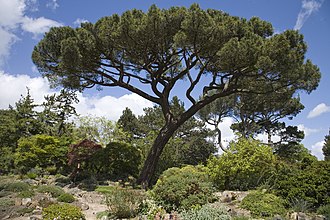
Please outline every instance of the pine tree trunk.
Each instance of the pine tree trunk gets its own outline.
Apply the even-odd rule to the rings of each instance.
[[[161,154],[165,146],[176,130],[178,126],[176,126],[172,124],[173,125],[168,125],[164,127],[163,128],[159,133],[154,142],[149,152],[146,160],[145,160],[143,168],[137,181],[137,184],[141,185],[143,188],[147,188],[150,186],[151,180],[154,174]]]

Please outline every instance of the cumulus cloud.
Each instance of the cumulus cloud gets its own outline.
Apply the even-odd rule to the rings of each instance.
[[[234,123],[234,119],[230,117],[225,117],[219,125],[220,126],[218,126],[221,132],[222,143],[225,148],[227,148],[230,142],[236,138],[235,134],[234,133],[231,129],[230,126]],[[218,142],[217,138],[215,135],[214,137],[210,139],[210,141],[217,142]],[[214,126],[212,125],[206,124],[207,128],[214,130]],[[223,152],[220,148],[218,154],[224,153]]]
[[[229,117],[225,117],[221,123],[220,122],[219,129],[221,130],[222,136],[222,141],[224,146],[228,146],[229,142],[235,139],[235,135],[233,131],[230,127],[234,122],[234,119]]]
[[[118,98],[112,96],[94,97],[90,97],[82,96],[82,94],[79,94],[78,97],[80,101],[76,108],[78,113],[82,115],[104,116],[111,120],[115,121],[119,119],[123,111],[126,107],[130,108],[134,114],[139,115],[143,115],[143,108],[152,107],[152,103],[143,98],[136,94],[132,93],[128,94],[122,96]]]
[[[294,27],[295,30],[300,30],[309,17],[313,12],[317,12],[321,6],[323,2],[323,0],[319,1],[315,0],[303,0],[302,2],[302,6],[297,18],[296,23]]]
[[[56,10],[59,6],[58,2],[56,1],[58,0],[50,0],[46,5],[46,7],[52,9],[52,10]]]
[[[330,106],[328,106],[324,103],[321,103],[317,105],[314,109],[309,112],[307,118],[313,118],[321,115],[322,114],[329,112],[330,112]]]
[[[309,128],[302,124],[300,124],[296,127],[298,127],[298,130],[303,131],[304,131],[305,137],[306,137],[314,133],[316,133],[320,131],[320,129],[317,129]]]
[[[36,0],[0,0],[0,56],[0,67],[3,65],[10,54],[10,49],[13,44],[19,39],[15,33],[20,30],[32,33],[34,37],[47,31],[53,26],[60,26],[60,23],[43,17],[36,18],[32,18],[26,15],[26,11],[30,10],[36,10]],[[35,8],[30,8],[33,6]]]
[[[323,152],[322,149],[325,142],[324,141],[320,141],[316,143],[311,146],[310,151],[311,149],[311,154],[312,154],[318,158],[319,160],[323,160],[324,158]]]
[[[18,38],[13,34],[10,32],[5,30],[0,27],[0,67],[3,65],[9,56],[10,54],[10,50],[11,46],[15,43]]]
[[[77,18],[73,23],[74,25],[80,27],[82,23],[90,22],[88,20],[81,18]]]
[[[1,4],[0,11],[0,26],[3,28],[8,29],[12,29],[18,26],[24,14],[25,8],[26,10],[26,5],[24,0],[0,0],[0,6]]]
[[[139,115],[143,114],[143,108],[151,107],[152,103],[139,96],[136,94],[127,94],[117,98],[110,96],[96,97],[98,96],[86,96],[83,94],[79,93],[77,98],[81,101],[75,106],[78,114],[87,115],[104,116],[111,120],[116,121],[121,115],[123,110],[127,107],[131,109],[135,115]],[[52,94],[57,91],[50,89],[47,79],[40,77],[31,77],[27,75],[11,75],[0,71],[0,108],[3,109],[8,108],[9,105],[13,105],[20,99],[21,95],[26,95],[27,91],[27,86],[30,90],[30,94],[36,103],[41,104],[44,100],[44,95]]]
[[[48,81],[44,78],[38,77],[33,78],[27,75],[20,75],[14,76],[0,71],[0,108],[3,109],[7,108],[9,105],[13,105],[20,99],[21,95],[26,95],[27,91],[27,86],[30,90],[30,93],[36,103],[42,103],[43,101],[44,95],[50,94],[54,92],[54,91],[50,89],[48,85]]]
[[[40,34],[42,34],[46,32],[52,27],[57,27],[62,26],[62,24],[53,20],[42,17],[36,18],[36,19],[28,17],[24,17],[22,20],[22,24],[21,26],[23,30],[31,33],[34,34],[35,37]]]

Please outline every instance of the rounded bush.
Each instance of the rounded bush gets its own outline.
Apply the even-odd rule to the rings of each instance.
[[[73,195],[68,193],[63,193],[65,194],[62,194],[56,199],[60,202],[71,203],[75,201],[75,199]]]
[[[168,211],[179,209],[191,209],[192,207],[199,206],[203,205],[213,200],[214,200],[212,183],[209,179],[208,175],[202,170],[202,167],[187,166],[182,168],[171,168],[167,170],[161,175],[156,184],[151,192],[155,200],[161,205]]]
[[[218,157],[213,157],[208,160],[207,169],[208,167],[208,173],[212,179],[216,187],[221,190],[236,190],[245,191],[250,189],[254,189],[259,186],[271,176],[275,170],[276,160],[271,147],[262,144],[258,141],[249,139],[245,139],[241,138],[236,142],[231,142],[227,151]]]
[[[100,192],[104,194],[106,198],[105,202],[109,210],[109,217],[111,217],[117,219],[127,218],[131,218],[135,217],[138,213],[140,205],[143,201],[145,198],[145,192],[142,190],[138,190],[134,189],[117,187],[108,186],[104,186],[96,189],[96,191]]]
[[[260,191],[255,191],[250,193],[242,200],[241,207],[245,209],[249,210],[254,217],[272,217],[270,216],[285,214],[286,211],[284,207],[284,201],[279,197],[273,194]]]
[[[327,218],[325,219],[330,219],[330,204],[328,204],[326,205],[320,206],[317,211],[317,213],[325,216]]]
[[[44,220],[51,220],[55,219],[68,220],[85,220],[85,217],[80,208],[67,204],[55,204],[48,206],[49,207],[43,209],[42,215]]]
[[[25,198],[30,198],[34,196],[34,194],[35,196],[34,191],[30,190],[25,190],[27,191],[23,191],[18,194],[18,197]]]
[[[207,205],[203,205],[200,209],[192,209],[188,211],[184,211],[180,213],[180,218],[181,216],[182,220],[193,220],[191,219],[198,220],[230,220],[231,218],[229,214],[224,206],[217,207],[213,205],[209,204],[205,204]]]
[[[312,207],[318,207],[323,205],[330,204],[330,161],[317,161],[303,169],[299,169],[289,165],[284,166],[277,171],[276,181],[274,185],[274,192],[279,196],[283,198],[289,202],[294,200],[297,198],[307,201]]]
[[[59,187],[55,186],[47,185],[42,185],[38,187],[37,191],[43,193],[49,193],[54,197],[58,197],[63,194],[65,193],[63,189]]]
[[[17,192],[28,191],[30,189],[30,185],[27,183],[19,181],[15,182],[7,183],[4,185],[4,190],[12,192]]]

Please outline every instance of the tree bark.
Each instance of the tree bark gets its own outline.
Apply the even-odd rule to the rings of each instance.
[[[150,186],[152,177],[154,173],[158,163],[161,154],[165,146],[174,133],[177,129],[178,127],[179,126],[172,123],[164,126],[159,133],[154,141],[152,146],[144,163],[144,165],[139,177],[136,183],[140,185],[144,188],[148,188]]]

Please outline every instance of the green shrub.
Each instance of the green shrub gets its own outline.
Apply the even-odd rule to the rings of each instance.
[[[0,191],[0,198],[5,197],[11,194],[12,194],[12,192],[4,191]]]
[[[202,205],[214,200],[212,183],[209,179],[208,175],[204,172],[202,167],[187,166],[182,168],[171,168],[167,170],[161,175],[153,189],[151,193],[153,198],[168,211],[179,209],[184,209],[188,210],[195,206]]]
[[[139,211],[139,215],[141,216],[145,216],[148,220],[152,220],[156,219],[157,214],[161,219],[163,219],[166,213],[166,212],[162,206],[157,205],[155,201],[151,199],[146,199],[140,204]]]
[[[62,194],[56,199],[60,202],[71,203],[75,201],[75,200],[74,196],[68,193],[63,193],[65,194]]]
[[[99,175],[111,177],[113,180],[126,179],[130,176],[137,177],[139,172],[138,167],[140,163],[141,158],[141,154],[139,149],[131,144],[116,142],[110,142],[106,147],[96,152],[92,157],[88,169],[95,173],[96,169],[98,174]]]
[[[325,219],[328,220],[330,219],[330,204],[325,205],[321,206],[320,206],[317,211],[317,214],[323,215],[327,218]]]
[[[10,182],[5,184],[4,186],[4,190],[12,192],[17,192],[28,191],[30,187],[31,186],[27,183],[19,181],[15,182]]]
[[[103,216],[107,216],[106,217],[110,215],[109,211],[102,211],[97,213],[96,214],[96,219],[102,219]]]
[[[208,160],[207,169],[208,167],[208,173],[217,188],[221,190],[245,190],[254,189],[259,186],[271,176],[275,169],[276,160],[271,147],[261,144],[259,141],[241,138],[238,142],[231,142],[227,151],[218,157],[213,157]]]
[[[25,207],[23,208],[22,208],[18,210],[17,209],[17,213],[21,215],[22,216],[27,213],[32,213],[34,209],[34,208]]]
[[[192,209],[188,211],[184,211],[180,213],[180,217],[184,220],[193,220],[191,219],[198,220],[230,220],[231,218],[227,211],[225,207],[221,206],[219,207],[218,205],[217,207],[211,204],[205,204],[207,205],[203,205],[200,209]]]
[[[69,177],[61,176],[56,176],[56,181],[55,179],[56,184],[61,185],[66,185],[71,183],[71,181]]]
[[[38,176],[36,173],[32,172],[29,172],[25,175],[30,179],[36,179]]]
[[[19,139],[18,144],[14,158],[15,165],[21,173],[25,174],[32,169],[36,168],[49,169],[49,167],[56,167],[52,171],[60,169],[67,166],[67,160],[68,144],[66,140],[47,135],[36,135],[28,137],[23,137]]]
[[[43,209],[42,215],[44,220],[51,220],[55,219],[68,220],[76,220],[85,219],[85,217],[80,208],[67,204],[63,203],[65,204],[53,204]]]
[[[30,198],[34,196],[35,195],[34,191],[30,190],[25,190],[27,191],[23,191],[18,194],[18,197],[23,198]]]
[[[42,185],[38,187],[37,191],[41,193],[49,193],[54,197],[59,197],[60,195],[65,193],[63,189],[59,187],[55,186],[47,185]]]
[[[13,199],[7,198],[0,198],[0,211],[2,210],[6,210],[7,207],[13,206],[15,205],[15,201]]]
[[[271,217],[275,215],[279,215],[287,213],[284,207],[284,201],[280,198],[273,194],[260,191],[254,191],[250,193],[242,200],[240,207],[249,210],[254,217]]]
[[[95,176],[93,175],[87,175],[85,179],[84,178],[78,186],[78,188],[83,190],[90,191],[94,191],[96,188],[98,184],[98,182]]]
[[[312,207],[317,207],[328,204],[330,203],[330,161],[317,161],[303,169],[293,168],[291,169],[292,165],[287,165],[278,170],[274,186],[274,190],[275,194],[285,199],[288,203],[297,198],[304,200],[311,204]]]
[[[140,205],[145,197],[145,193],[141,190],[129,189],[117,187],[102,187],[95,190],[101,192],[106,196],[106,203],[108,207],[111,217],[118,218],[129,218],[134,217],[137,215]]]

